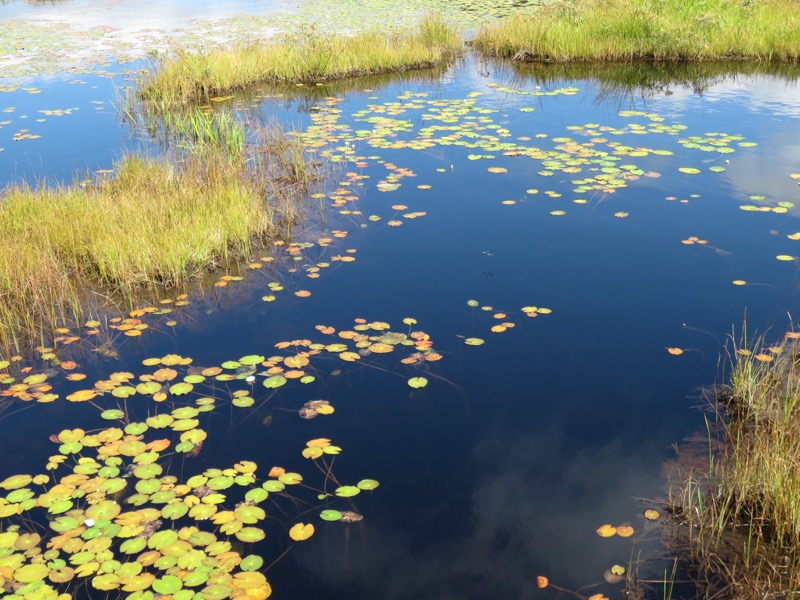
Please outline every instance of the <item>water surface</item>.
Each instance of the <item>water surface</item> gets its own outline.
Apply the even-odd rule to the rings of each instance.
[[[789,235],[797,232],[797,161],[798,91],[796,78],[766,73],[723,75],[694,89],[680,82],[628,90],[597,73],[580,78],[467,59],[441,76],[362,83],[345,92],[331,87],[304,101],[295,90],[269,90],[256,111],[307,131],[327,115],[336,127],[316,153],[333,158],[323,193],[336,196],[337,183],[348,180],[358,200],[334,208],[326,196],[323,220],[310,215],[296,231],[297,239],[316,242],[296,260],[277,249],[275,269],[216,290],[190,293],[192,304],[175,328],[159,327],[140,338],[117,338],[112,359],[86,352],[82,366],[96,379],[124,369],[138,375],[146,358],[175,352],[207,367],[252,353],[272,356],[276,342],[323,337],[316,325],[350,331],[358,319],[389,322],[393,331],[429,333],[442,360],[415,365],[401,364],[399,354],[369,354],[352,363],[329,357],[318,364],[312,384],[291,383],[268,399],[260,374],[252,389],[259,408],[214,414],[207,424],[215,442],[181,467],[184,476],[247,459],[266,471],[273,465],[314,471],[300,454],[306,440],[326,436],[345,449],[334,469],[338,480],[379,479],[379,489],[331,505],[358,511],[365,519],[358,524],[322,523],[313,511],[303,517],[318,529],[267,572],[277,598],[540,598],[560,595],[534,586],[538,574],[568,589],[617,596],[621,588],[602,582],[605,569],[638,561],[642,579],[661,578],[673,555],[641,513],[664,495],[663,464],[674,456],[672,445],[702,429],[697,389],[724,376],[720,360],[728,335],[738,336],[745,317],[751,331],[771,331],[779,338],[798,312],[797,261],[774,258],[800,254]],[[159,150],[141,131],[132,133],[113,105],[115,85],[125,85],[124,78],[84,76],[31,82],[41,95],[19,89],[3,97],[9,123],[0,130],[5,183],[46,178],[63,181],[109,167],[128,148]],[[2,424],[4,457],[20,461],[18,447],[32,443],[25,467],[37,473],[51,449],[39,446],[51,432],[99,421],[93,409],[61,401],[8,416]],[[575,192],[584,179],[642,171],[611,191]],[[295,414],[304,401],[327,398],[337,412],[305,422]],[[556,163],[551,153],[571,143],[582,145],[588,163]],[[601,539],[595,531],[603,523],[633,525],[635,537]],[[289,542],[277,525],[259,551],[274,559]],[[379,182],[405,168],[394,191],[380,191]],[[280,281],[287,289],[264,303],[267,281]],[[308,279],[305,268],[318,262],[331,262],[318,279]],[[425,149],[400,148],[415,139],[440,139]],[[553,313],[527,317],[521,308],[548,307]],[[426,376],[428,386],[415,391],[406,380]],[[40,110],[78,108],[70,114],[49,117]],[[12,141],[21,128],[42,137]],[[695,135],[706,150],[679,143]],[[490,328],[504,321],[516,326],[496,334]],[[616,155],[620,144],[644,156]],[[741,210],[742,205],[786,209],[777,211]],[[480,347],[463,343],[472,337],[486,340]],[[156,408],[131,405],[141,416]],[[312,292],[306,299],[292,295],[301,288]],[[525,156],[534,146],[546,157]],[[62,394],[81,386],[61,383]],[[662,597],[656,584],[646,593]]]

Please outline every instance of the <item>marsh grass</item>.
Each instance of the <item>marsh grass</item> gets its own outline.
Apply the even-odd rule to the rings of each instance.
[[[712,417],[708,421],[708,467],[690,473],[674,502],[687,528],[688,546],[698,577],[715,593],[721,590],[738,598],[784,597],[787,593],[800,591],[800,343],[791,338],[768,348],[761,339],[751,346],[743,344],[733,349],[730,359],[732,365],[729,385],[711,394]]]
[[[0,215],[0,344],[15,348],[25,341],[44,339],[50,331],[83,315],[91,289],[132,300],[141,288],[178,286],[221,263],[249,255],[252,247],[271,235],[285,235],[300,215],[299,203],[307,186],[315,179],[317,170],[306,158],[301,144],[274,125],[267,125],[250,135],[255,140],[236,154],[225,141],[215,145],[207,138],[172,159],[128,156],[115,165],[113,177],[95,179],[90,185],[35,186],[18,185],[3,192]]]
[[[514,16],[481,29],[472,42],[475,48],[487,54],[527,61],[563,61],[692,60],[745,59],[792,61],[800,60],[800,3],[796,0],[566,0],[523,15]]]
[[[140,82],[139,93],[142,98],[154,102],[164,102],[170,105],[186,103],[248,88],[257,84],[319,82],[351,77],[431,67],[444,63],[458,54],[463,45],[460,33],[441,19],[433,16],[422,19],[417,31],[387,35],[380,32],[359,33],[350,36],[324,34],[311,27],[267,42],[245,44],[229,49],[217,49],[204,52],[179,51],[175,58],[161,63],[154,72],[144,76]]]

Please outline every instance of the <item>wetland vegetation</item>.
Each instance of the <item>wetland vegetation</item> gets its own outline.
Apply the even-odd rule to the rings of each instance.
[[[140,82],[140,95],[145,99],[172,105],[201,100],[258,85],[273,83],[315,83],[337,79],[432,67],[448,62],[460,54],[463,43],[461,33],[438,16],[427,16],[420,21],[417,31],[389,34],[379,31],[342,35],[334,35],[310,27],[276,40],[202,52],[182,51],[174,58],[165,60]]]
[[[783,340],[770,344],[762,337],[751,343],[745,338],[731,350],[729,383],[707,391],[712,411],[709,423],[708,462],[689,474],[675,502],[682,525],[686,530],[681,537],[691,555],[698,578],[709,594],[722,594],[751,599],[800,590],[800,472],[797,467],[800,435],[800,356],[797,343],[800,333],[788,332]]]
[[[795,61],[800,59],[800,8],[796,0],[576,0],[554,3],[537,12],[515,15],[496,23],[491,23],[482,28],[473,41],[473,46],[480,51],[493,55],[525,61],[620,61],[643,60],[663,61],[740,60]]]
[[[225,262],[246,257],[269,237],[285,235],[302,213],[302,195],[316,176],[317,168],[306,159],[298,143],[274,125],[250,131],[251,144],[247,145],[242,125],[227,113],[195,110],[183,115],[174,115],[167,125],[172,135],[186,141],[171,159],[128,155],[107,171],[82,182],[58,186],[13,186],[5,190],[0,216],[4,252],[0,256],[0,280],[4,292],[0,298],[0,338],[6,347],[18,350],[31,339],[42,342],[52,337],[52,332],[85,316],[88,310],[84,302],[91,289],[126,299],[133,306],[137,292],[150,287],[175,288]]]
[[[266,41],[256,31],[247,45],[203,44],[209,32],[249,30],[224,20],[157,62],[62,82],[1,82],[9,99],[0,133],[14,142],[0,157],[31,163],[39,139],[74,119],[82,119],[58,144],[62,163],[81,132],[118,130],[135,139],[102,148],[72,184],[6,182],[0,213],[0,400],[4,430],[0,484],[0,590],[14,600],[122,597],[132,600],[254,598],[557,597],[696,597],[698,593],[758,598],[800,589],[800,522],[798,338],[733,348],[730,382],[714,399],[707,451],[672,499],[642,502],[635,498],[660,495],[666,448],[694,426],[684,394],[716,375],[717,333],[747,307],[761,324],[793,309],[798,175],[781,134],[796,125],[798,17],[794,1],[575,0],[537,9],[526,3],[456,2],[412,27],[365,31],[352,19],[334,33],[340,3],[318,0],[275,22],[298,23]],[[399,7],[371,0],[352,10],[394,25]],[[404,19],[430,16],[430,2],[413,0]],[[77,106],[57,109],[46,103],[55,88]],[[462,54],[464,30],[478,27],[474,53]],[[733,72],[710,59],[752,59]],[[659,545],[675,530],[681,545]],[[124,91],[102,87],[107,75]]]

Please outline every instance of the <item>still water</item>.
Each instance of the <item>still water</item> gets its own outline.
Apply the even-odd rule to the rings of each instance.
[[[298,252],[263,251],[274,262],[223,288],[188,291],[191,302],[171,328],[160,321],[139,338],[115,337],[108,357],[80,345],[68,355],[93,382],[115,372],[151,372],[141,360],[175,353],[204,368],[247,355],[280,355],[274,344],[306,339],[327,344],[349,340],[319,330],[352,331],[358,323],[389,323],[393,332],[424,331],[442,359],[399,361],[415,351],[370,352],[350,362],[328,352],[308,370],[316,380],[266,390],[261,367],[252,386],[253,408],[223,407],[203,417],[210,438],[196,458],[174,459],[171,472],[183,478],[248,459],[257,463],[262,479],[274,464],[313,479],[314,466],[299,454],[308,440],[327,437],[344,450],[335,460],[334,477],[343,484],[374,478],[381,486],[353,497],[262,505],[271,517],[266,541],[248,549],[272,562],[290,545],[284,525],[311,521],[317,530],[266,571],[275,598],[360,599],[557,598],[556,589],[536,590],[537,574],[566,589],[618,598],[623,586],[604,583],[603,572],[615,564],[638,567],[641,580],[657,580],[672,568],[672,550],[661,543],[659,525],[647,522],[641,512],[665,497],[664,465],[676,456],[672,446],[703,429],[698,389],[723,379],[727,336],[739,337],[745,318],[749,330],[779,337],[798,314],[798,275],[797,222],[800,96],[795,73],[717,74],[700,87],[675,81],[649,88],[621,86],[615,73],[597,69],[580,77],[467,59],[444,73],[356,83],[347,90],[263,90],[254,101],[220,103],[220,109],[272,117],[304,132],[328,174],[294,239],[310,243]],[[33,80],[0,98],[6,121],[0,131],[3,182],[81,180],[133,149],[158,153],[159,145],[128,126],[114,104],[127,77],[86,75]],[[46,439],[64,427],[100,427],[99,410],[59,399],[52,404],[16,404],[3,414],[0,476],[41,471],[54,447]],[[336,412],[305,421],[296,412],[310,399],[328,399]],[[320,521],[322,508],[356,511],[365,518],[356,524]],[[600,538],[595,531],[602,523],[633,525],[634,537]],[[127,403],[132,421],[154,415],[160,408],[139,397]],[[87,385],[53,377],[54,391],[64,396]],[[641,588],[650,597],[662,597],[662,588],[655,582]],[[286,288],[265,303],[270,280]],[[95,400],[101,409],[117,407],[108,393]],[[425,376],[428,386],[414,390],[407,381]],[[12,140],[22,128],[41,138]],[[77,108],[58,117],[40,111]],[[331,265],[309,278],[318,263]],[[197,390],[183,404],[210,392]]]

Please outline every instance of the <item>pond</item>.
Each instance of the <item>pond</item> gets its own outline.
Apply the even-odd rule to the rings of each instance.
[[[583,596],[619,597],[624,585],[603,580],[613,564],[637,573],[643,597],[664,597],[663,581],[686,576],[673,570],[674,549],[662,540],[662,522],[642,516],[666,497],[665,473],[683,439],[705,432],[699,388],[725,379],[725,349],[746,332],[780,338],[798,313],[799,72],[750,67],[738,72],[706,68],[537,68],[482,61],[470,55],[447,70],[312,89],[271,89],[216,104],[250,119],[276,119],[300,132],[305,145],[323,165],[324,181],[309,193],[308,214],[289,239],[205,280],[181,296],[167,292],[151,303],[155,312],[133,315],[150,327],[134,337],[125,322],[78,327],[74,343],[6,365],[0,479],[17,474],[67,476],[79,456],[97,458],[97,443],[58,434],[79,428],[91,433],[118,426],[148,442],[169,437],[177,453],[164,452],[162,486],[140,485],[162,474],[134,471],[151,461],[134,447],[99,478],[122,483],[99,484],[126,512],[167,506],[177,482],[189,481],[193,492],[210,483],[226,510],[257,497],[268,518],[238,518],[267,532],[262,543],[225,535],[211,513],[160,518],[161,530],[191,525],[231,541],[236,552],[263,556],[265,573],[275,598],[556,598],[560,590],[536,588],[537,575]],[[138,64],[108,65],[103,72],[9,79],[0,100],[2,183],[81,180],[108,168],[127,150],[160,152],[160,144],[120,115],[120,98]],[[58,400],[26,403],[14,386],[42,372]],[[311,538],[293,542],[288,531],[296,522],[315,525]],[[61,557],[74,567],[101,559],[83,547],[80,560],[64,549]],[[350,523],[319,518],[323,510],[355,513]],[[22,528],[48,532],[47,520],[32,513]],[[170,589],[166,563],[148,567]],[[245,494],[270,479],[269,498]],[[677,583],[673,597],[693,597],[693,587]],[[611,538],[597,535],[603,524],[623,527]],[[303,475],[298,487],[272,467]],[[78,497],[49,519],[87,503]],[[202,428],[208,440],[182,436]],[[6,490],[37,488],[27,480]],[[165,501],[152,495],[173,490]]]

